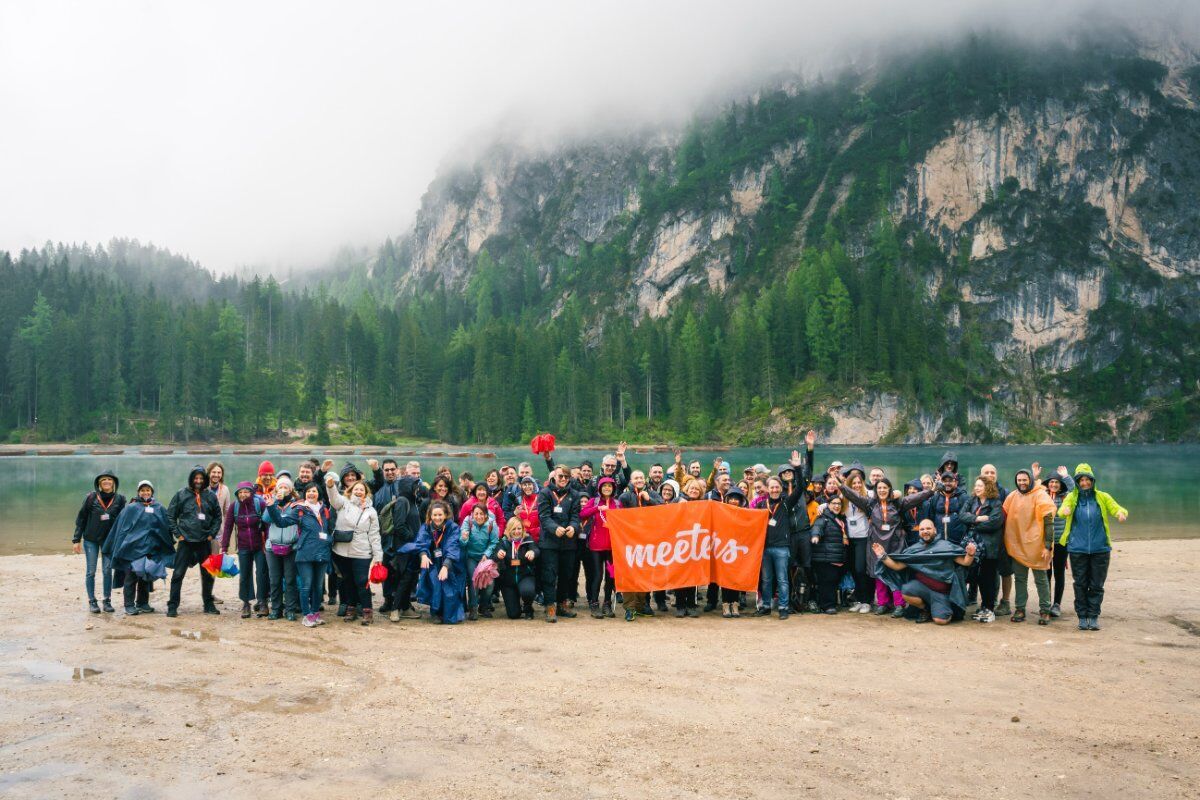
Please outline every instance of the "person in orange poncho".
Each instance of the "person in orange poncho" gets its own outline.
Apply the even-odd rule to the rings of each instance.
[[[1032,570],[1037,590],[1039,606],[1039,625],[1047,625],[1050,621],[1051,596],[1048,571],[1050,567],[1054,532],[1053,523],[1056,508],[1043,486],[1035,484],[1030,470],[1017,470],[1014,481],[1017,490],[1009,493],[1003,504],[1006,520],[1004,532],[1005,547],[1012,560],[1016,587],[1016,605],[1011,622],[1022,622],[1025,618],[1025,606],[1028,600],[1028,572]]]

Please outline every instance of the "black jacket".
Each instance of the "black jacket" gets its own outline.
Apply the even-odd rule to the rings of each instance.
[[[197,493],[190,488],[196,474],[205,475],[203,467],[196,465],[189,474],[187,486],[180,490],[172,499],[167,510],[167,517],[172,537],[176,540],[185,540],[191,542],[203,542],[219,536],[222,517],[219,502],[215,493],[206,488]]]
[[[496,557],[495,561],[499,575],[497,579],[500,584],[506,586],[515,586],[518,581],[526,577],[537,577],[539,548],[531,536],[523,535],[521,540],[515,544],[516,550],[516,557],[520,564],[514,568],[511,563],[513,556],[511,552],[514,543],[502,536],[496,550],[503,550],[507,553],[505,558]],[[535,554],[532,562],[526,558],[528,552]]]
[[[844,517],[839,517],[827,508],[817,519],[812,526],[811,537],[817,538],[817,542],[812,545],[812,562],[817,563],[842,564],[846,563],[847,553],[847,548],[845,543],[848,529]]]
[[[115,492],[106,498],[97,489],[86,496],[77,515],[72,543],[77,543],[83,540],[102,544],[107,537],[126,503],[126,497]],[[98,488],[99,478],[112,475],[104,474],[97,477],[95,482]]]
[[[659,494],[649,488],[648,482],[644,488],[649,498],[649,502],[642,501],[631,485],[617,498],[620,503],[622,508],[635,508],[650,505],[660,505],[664,502]]]
[[[968,506],[969,497],[961,487],[956,487],[954,493],[948,496],[942,491],[935,491],[934,495],[926,501],[923,507],[921,518],[933,521],[939,535],[955,544],[960,544],[967,533],[967,529],[959,513]]]
[[[575,548],[577,544],[575,538],[559,537],[554,534],[557,527],[573,527],[577,538],[581,530],[581,495],[569,486],[561,491],[557,486],[551,485],[543,488],[538,492],[538,504],[539,522],[541,529],[540,546],[541,550],[553,550]],[[562,509],[556,512],[556,508]]]
[[[801,505],[801,500],[806,498],[805,481],[794,481],[790,492],[780,496],[779,500],[772,500],[768,497],[763,506],[770,514],[766,536],[765,547],[788,547],[792,546],[793,522],[797,507]]]

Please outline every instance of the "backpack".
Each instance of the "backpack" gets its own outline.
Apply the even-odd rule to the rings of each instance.
[[[255,494],[251,496],[255,511],[261,521],[264,512],[265,504],[260,495]],[[234,520],[240,515],[240,501],[235,497],[233,504]]]
[[[380,531],[385,535],[390,535],[393,533],[394,515],[394,508],[399,497],[393,496],[382,508],[378,510],[378,515]]]

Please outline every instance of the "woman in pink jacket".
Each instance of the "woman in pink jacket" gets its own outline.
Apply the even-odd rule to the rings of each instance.
[[[500,504],[496,498],[492,496],[486,483],[475,484],[472,494],[463,504],[459,513],[459,524],[463,525],[470,516],[473,508],[480,503],[485,503],[488,510],[493,517],[499,530],[505,530],[505,518]]]
[[[592,616],[598,619],[615,616],[611,603],[614,586],[611,570],[613,561],[607,515],[610,510],[621,507],[621,502],[615,498],[616,483],[611,477],[601,477],[597,485],[597,496],[587,499],[581,508],[580,517],[592,519],[592,527],[585,556],[591,560],[593,566],[588,574],[587,596]],[[601,580],[604,586],[604,598],[602,607],[599,598]]]

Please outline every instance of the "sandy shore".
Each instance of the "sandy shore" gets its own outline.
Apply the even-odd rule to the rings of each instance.
[[[449,628],[414,620],[365,628],[336,621],[312,631],[284,622],[237,619],[234,580],[217,583],[227,612],[218,618],[200,615],[198,578],[188,577],[181,617],[90,615],[84,610],[81,556],[0,557],[5,612],[0,627],[0,794],[6,798],[288,796],[641,798],[898,797],[1200,797],[1200,540],[1123,542],[1114,555],[1101,633],[1077,632],[1071,615],[1050,626],[966,623],[945,628],[856,615],[729,620],[564,620],[558,624],[490,619]],[[164,609],[164,591],[151,601]]]

